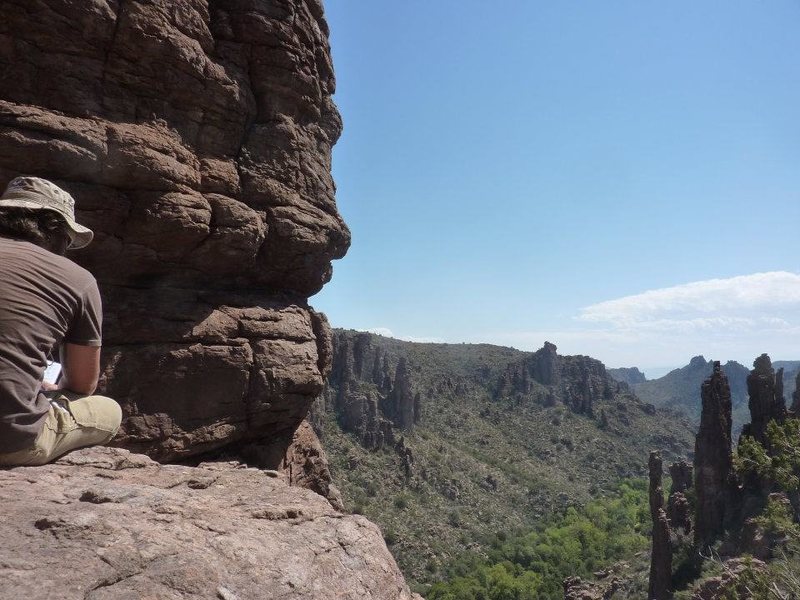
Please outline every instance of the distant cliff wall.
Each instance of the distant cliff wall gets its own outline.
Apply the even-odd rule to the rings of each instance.
[[[102,390],[122,402],[125,418],[117,444],[167,460],[266,435],[288,440],[321,389],[331,362],[331,337],[326,319],[308,306],[307,297],[320,289],[331,277],[331,260],[345,255],[350,233],[337,212],[330,169],[331,149],[341,130],[340,117],[331,99],[335,86],[323,9],[317,0],[0,0],[0,186],[21,173],[50,178],[75,195],[79,220],[96,231],[96,241],[75,258],[99,277],[105,308]]]

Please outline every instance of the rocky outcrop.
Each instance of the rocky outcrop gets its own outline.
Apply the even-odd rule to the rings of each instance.
[[[800,416],[800,370],[798,370],[796,378],[795,390],[792,395],[793,401],[791,409],[795,416]]]
[[[747,379],[747,384],[751,417],[751,423],[743,428],[742,434],[752,436],[763,445],[767,445],[766,433],[767,425],[772,419],[781,422],[786,418],[786,408],[783,393],[783,368],[779,369],[776,373],[767,354],[763,354],[753,362],[754,367]]]
[[[343,430],[357,435],[362,445],[372,449],[395,446],[399,437],[396,431],[410,431],[420,418],[421,396],[413,388],[408,362],[405,356],[389,356],[387,351],[372,343],[372,334],[356,332],[337,331],[334,337],[334,366],[323,399],[322,410],[333,410]]]
[[[549,389],[542,394],[544,404],[553,404],[559,399],[575,413],[593,416],[595,402],[602,398],[610,398],[613,394],[616,384],[607,373],[604,365],[599,361],[586,356],[562,356],[557,354],[557,347],[546,341],[543,348],[508,366],[497,382],[495,392],[495,397],[522,397],[531,394],[536,386],[544,386]]]
[[[412,429],[414,424],[419,421],[420,411],[420,395],[413,393],[408,364],[405,357],[401,357],[396,368],[394,382],[390,392],[385,400],[384,413],[400,428],[406,430]]]
[[[340,492],[333,483],[326,454],[313,428],[307,421],[303,421],[296,431],[291,434],[288,440],[280,436],[243,444],[232,448],[236,454],[253,466],[280,473],[287,484],[306,488],[316,492],[327,499],[336,510],[345,510]]]
[[[640,371],[637,367],[631,367],[627,368],[611,368],[607,369],[608,374],[617,381],[623,383],[630,385],[643,383],[647,381],[645,374]]]
[[[695,539],[698,545],[705,546],[717,536],[723,533],[731,485],[732,453],[731,426],[731,394],[727,379],[720,366],[719,362],[715,362],[712,375],[703,384],[701,389],[702,409],[700,428],[696,438],[694,462],[696,497]]]
[[[53,598],[98,600],[116,598],[200,599],[277,598],[304,600],[353,599],[412,600],[411,595],[377,527],[361,516],[340,514],[315,493],[289,485],[270,474],[235,463],[204,463],[198,467],[157,465],[147,457],[108,447],[75,451],[50,466],[0,471],[0,502],[5,516],[0,523],[1,598]]]
[[[724,600],[730,598],[743,598],[750,599],[763,598],[768,596],[754,595],[752,588],[754,574],[764,573],[766,569],[765,563],[760,560],[752,558],[734,558],[722,563],[723,575],[705,579],[695,590],[692,596],[692,600]],[[770,593],[764,590],[765,595]]]
[[[495,394],[498,397],[504,397],[530,394],[536,384],[547,386],[556,386],[560,383],[561,369],[561,358],[557,353],[557,347],[549,342],[545,342],[542,348],[519,361],[511,364],[507,367],[497,382]]]
[[[649,458],[649,502],[651,518],[653,523],[651,560],[649,577],[648,594],[648,600],[667,600],[672,597],[672,544],[670,538],[670,528],[667,514],[664,508],[664,495],[662,485],[662,477],[663,467],[660,452],[652,451]]]
[[[343,256],[349,244],[349,232],[337,212],[330,170],[331,148],[340,134],[341,122],[331,98],[335,86],[328,44],[328,30],[319,0],[122,0],[0,0],[0,187],[20,173],[50,178],[75,195],[79,220],[96,231],[96,241],[75,258],[98,276],[106,310],[102,389],[122,403],[126,420],[117,443],[161,459],[173,459],[243,440],[274,436],[289,439],[322,387],[332,357],[328,324],[305,301],[331,277],[331,260]]]
[[[687,494],[693,485],[693,466],[684,460],[679,462],[672,463],[669,468],[670,475],[672,482],[667,507],[667,514],[671,530],[683,529],[685,534],[690,533],[692,527],[691,520],[691,509]]]
[[[693,486],[693,465],[684,460],[681,461],[672,463],[669,468],[671,483],[670,494],[685,492]]]
[[[610,600],[619,588],[619,582],[615,577],[604,583],[595,583],[585,582],[579,577],[569,577],[563,582],[564,590],[564,600]]]
[[[683,413],[690,417],[692,421],[699,425],[702,408],[701,398],[699,392],[704,381],[713,374],[714,361],[705,359],[701,354],[692,358],[688,365],[670,372],[662,377],[631,385],[634,392],[643,400],[661,408],[670,408]],[[733,432],[738,433],[742,425],[750,419],[747,409],[747,389],[746,380],[750,369],[735,361],[729,361],[721,365],[726,375],[731,392]]]

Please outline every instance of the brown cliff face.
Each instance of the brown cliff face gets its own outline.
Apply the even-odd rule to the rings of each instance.
[[[795,390],[792,395],[793,401],[791,409],[795,416],[800,416],[800,370],[798,370],[796,380]]]
[[[330,152],[342,126],[331,97],[334,87],[327,28],[319,0],[96,0],[0,0],[0,186],[21,173],[51,178],[75,196],[79,220],[96,231],[96,241],[74,258],[98,276],[106,311],[103,390],[123,404],[125,419],[118,444],[166,460],[265,435],[291,435],[320,391],[331,360],[330,332],[326,320],[305,303],[331,276],[331,260],[345,255],[350,235],[336,209],[330,169]]]
[[[696,495],[696,509],[695,540],[700,545],[706,545],[723,532],[726,515],[727,498],[730,492],[730,482],[732,467],[731,412],[731,396],[727,378],[721,370],[719,362],[715,362],[712,375],[703,384],[701,389],[702,409],[700,429],[696,439],[694,464]]]
[[[747,379],[747,384],[751,417],[751,423],[743,428],[742,434],[752,436],[763,445],[767,445],[766,432],[768,422],[773,419],[781,422],[785,419],[787,414],[783,392],[783,368],[779,369],[776,374],[768,354],[763,354],[753,362],[754,367]]]

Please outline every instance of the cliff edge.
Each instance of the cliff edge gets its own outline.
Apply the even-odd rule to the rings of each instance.
[[[322,497],[310,491],[288,486],[273,474],[234,463],[205,463],[197,467],[159,464],[142,455],[115,448],[94,448],[75,451],[51,465],[0,471],[0,500],[4,514],[0,527],[3,550],[0,556],[0,595],[5,598],[53,598],[94,600],[132,598],[242,600],[260,598],[302,599],[407,600],[413,599],[377,527],[361,516],[337,513]]]

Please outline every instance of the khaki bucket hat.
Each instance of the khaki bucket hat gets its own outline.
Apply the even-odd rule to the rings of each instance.
[[[49,181],[36,177],[22,176],[14,179],[9,183],[0,200],[0,207],[13,207],[40,210],[50,210],[56,212],[64,218],[68,227],[68,233],[71,241],[68,248],[77,249],[87,246],[93,240],[93,231],[75,222],[74,209],[75,203],[73,197],[67,192]]]

